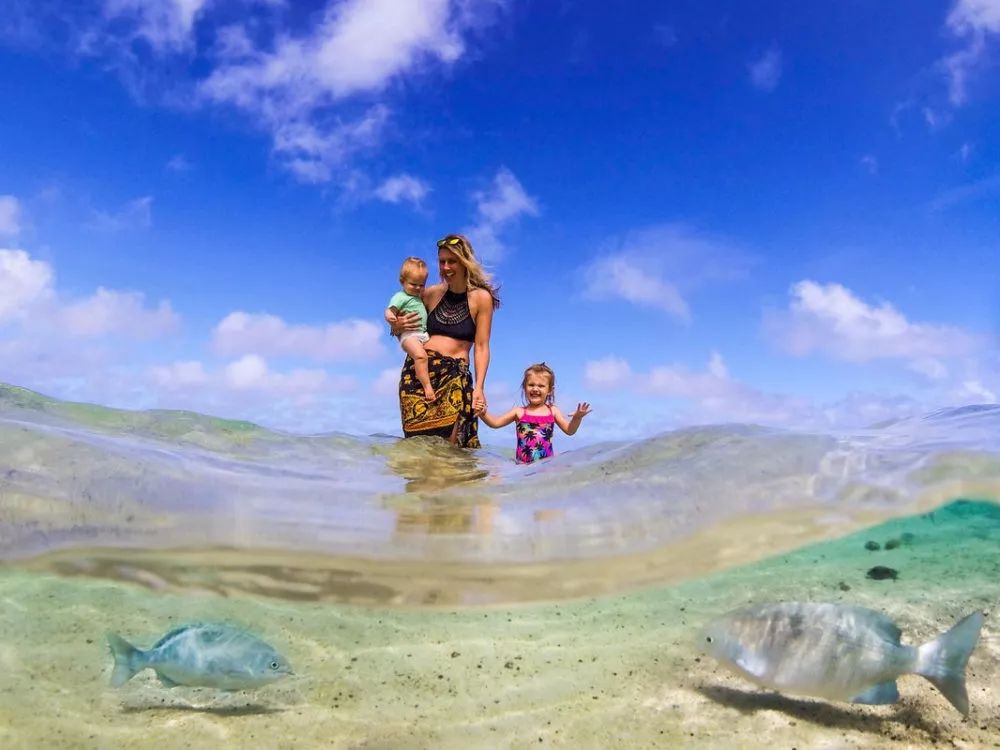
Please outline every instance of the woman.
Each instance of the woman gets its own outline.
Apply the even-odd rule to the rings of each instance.
[[[500,304],[498,292],[476,258],[470,242],[464,235],[450,234],[437,242],[439,268],[442,282],[425,288],[422,299],[428,311],[427,332],[430,336],[424,347],[427,353],[430,379],[437,396],[435,401],[428,403],[414,372],[412,359],[407,357],[401,374],[399,394],[404,436],[430,435],[442,437],[461,447],[479,447],[477,415],[487,408],[484,389],[490,358],[489,346],[493,312]],[[391,330],[395,335],[420,327],[416,312],[398,316]],[[469,371],[469,353],[474,350],[474,380]]]

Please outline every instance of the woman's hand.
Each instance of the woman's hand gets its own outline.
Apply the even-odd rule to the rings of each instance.
[[[420,319],[419,314],[412,312],[396,315],[395,323],[390,323],[390,330],[394,336],[398,336],[406,331],[420,330]]]
[[[478,388],[473,389],[472,404],[472,408],[474,413],[478,415],[485,411],[487,407],[487,403],[482,390]]]

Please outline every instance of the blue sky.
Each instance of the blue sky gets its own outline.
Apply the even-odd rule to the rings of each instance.
[[[416,253],[433,262],[437,237],[464,230],[503,286],[487,390],[493,411],[511,406],[524,366],[543,358],[556,369],[562,406],[589,399],[595,406],[575,442],[645,435],[687,424],[743,421],[816,429],[857,426],[948,405],[997,402],[1000,397],[1000,262],[1000,0],[906,3],[861,2],[537,2],[514,0],[97,0],[84,2],[0,0],[0,85],[7,115],[0,119],[0,379],[62,397],[130,408],[187,408],[298,431],[399,432],[393,387],[402,355],[380,321],[403,257]],[[507,432],[487,436],[505,445]]]

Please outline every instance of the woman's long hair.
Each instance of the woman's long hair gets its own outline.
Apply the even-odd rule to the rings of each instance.
[[[448,234],[443,239],[438,241],[438,248],[454,252],[465,269],[468,286],[484,289],[490,293],[494,309],[500,308],[499,286],[494,284],[490,274],[485,270],[476,257],[470,241],[463,234]]]

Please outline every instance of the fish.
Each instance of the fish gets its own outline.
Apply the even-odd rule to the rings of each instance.
[[[827,603],[783,602],[751,606],[731,611],[710,623],[701,633],[702,649],[728,668],[757,685],[785,693],[860,704],[881,705],[896,703],[900,699],[896,680],[904,674],[917,674],[929,680],[961,714],[968,716],[969,704],[965,679],[966,664],[979,639],[985,613],[975,610],[937,638],[917,647],[901,644],[901,630],[887,615],[862,607]]]
[[[164,686],[170,688],[180,685],[209,687],[227,691],[256,688],[294,674],[288,661],[271,646],[248,632],[228,625],[216,623],[190,623],[170,630],[146,651],[137,648],[116,633],[107,633],[107,639],[114,662],[110,685],[119,688],[143,669],[152,668]]]

